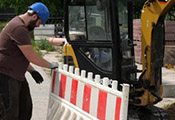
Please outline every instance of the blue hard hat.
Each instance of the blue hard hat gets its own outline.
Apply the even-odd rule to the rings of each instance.
[[[31,9],[36,12],[42,21],[43,24],[45,24],[45,23],[48,19],[50,14],[48,9],[44,4],[40,2],[37,2],[35,3],[30,6],[29,5],[29,9]]]

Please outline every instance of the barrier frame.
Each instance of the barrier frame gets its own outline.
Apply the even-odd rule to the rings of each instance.
[[[118,82],[114,80],[113,82],[112,80],[112,88],[110,88],[107,86],[111,83],[111,79],[110,81],[109,78],[106,77],[101,79],[100,76],[101,75],[95,75],[95,78],[93,78],[93,74],[92,72],[88,72],[86,78],[86,72],[85,70],[81,70],[81,73],[79,69],[80,68],[75,68],[74,70],[73,66],[69,66],[69,71],[68,69],[68,65],[64,65],[61,63],[59,63],[59,68],[55,71],[53,72],[52,79],[52,83],[54,79],[61,79],[61,75],[64,75],[72,79],[76,80],[94,88],[97,89],[101,90],[111,95],[116,96],[121,98],[121,107],[119,119],[122,120],[127,120],[128,108],[129,90],[129,85],[127,84],[122,84],[122,91],[119,91],[117,90]],[[52,85],[51,83],[50,96],[51,97],[55,97],[55,95],[52,95],[53,87],[53,83]],[[56,99],[59,99],[67,102],[71,102],[70,101],[66,101],[64,97],[64,99],[59,97],[60,96],[56,96]],[[56,76],[53,75],[56,74],[58,73],[58,75]],[[78,106],[73,106],[76,107],[79,109],[81,109],[77,107]],[[92,117],[92,115],[91,115],[87,113],[91,117]],[[91,118],[93,119],[98,119],[96,118]],[[96,116],[94,116],[94,117],[98,117]],[[99,83],[101,82],[102,84]]]

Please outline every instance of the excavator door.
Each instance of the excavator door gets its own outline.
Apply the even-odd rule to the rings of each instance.
[[[134,57],[134,51],[132,29],[132,2],[125,0],[65,0],[65,24],[64,28],[66,38],[68,42],[64,47],[64,63],[80,68],[81,70],[85,69],[87,71],[92,72],[95,74],[99,74],[103,77],[108,77],[117,80],[122,83],[131,83],[136,80],[136,67]]]

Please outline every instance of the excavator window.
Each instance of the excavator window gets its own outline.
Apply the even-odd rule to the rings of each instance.
[[[119,12],[119,22],[120,28],[119,26],[120,30],[120,36],[122,40],[127,39],[128,39],[128,16],[127,3],[128,2],[124,1],[119,0],[118,4],[120,4],[118,6],[120,7],[117,9],[121,10]]]
[[[112,71],[112,49],[108,48],[88,48],[88,49],[83,47],[81,48],[80,48],[85,55],[96,65],[103,70],[108,71]]]
[[[69,6],[69,36],[71,41],[75,41],[76,40],[81,41],[94,40],[92,41],[100,40],[104,41],[109,40],[111,40],[111,31],[109,23],[110,19],[109,21],[108,8],[107,10],[105,6],[103,1],[103,3],[99,2],[99,0],[96,1],[96,4],[91,4],[94,3],[94,0],[87,0],[86,2],[86,6],[79,6],[77,5]]]
[[[86,38],[85,39],[86,34],[85,29],[85,20],[84,7],[82,6],[70,6],[69,9],[69,19],[70,17],[69,22],[69,36],[71,41],[78,40],[85,40]]]
[[[77,4],[74,3],[79,1],[75,1],[69,5],[69,34],[70,42],[74,42],[78,41],[81,42],[85,42],[85,44],[92,41],[93,42],[97,44],[99,44],[95,42],[104,41],[110,42],[112,41],[111,32],[110,17],[108,4],[107,4],[106,0],[87,0],[85,1],[82,0],[81,3]],[[89,48],[82,46],[79,50],[94,64],[101,69],[107,71],[112,71],[112,50],[111,48],[101,47],[100,48],[96,47],[89,47]],[[85,4],[86,5],[82,5],[84,1]]]

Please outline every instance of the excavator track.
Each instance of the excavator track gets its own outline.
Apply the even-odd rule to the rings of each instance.
[[[162,109],[155,106],[150,106],[143,108],[140,110],[144,112],[140,113],[139,118],[140,116],[140,120],[170,120],[168,115],[165,110]]]
[[[170,120],[169,116],[168,115],[165,110],[162,109],[155,106],[146,106],[148,107],[143,107],[135,108],[134,112],[132,108],[129,112],[128,119],[129,120]]]

